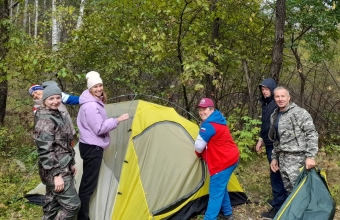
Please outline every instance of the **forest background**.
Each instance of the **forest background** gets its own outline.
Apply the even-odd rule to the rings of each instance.
[[[268,166],[264,152],[258,154],[254,152],[260,126],[261,106],[258,100],[260,93],[258,85],[264,78],[273,77],[279,84],[289,88],[292,101],[305,108],[312,116],[320,136],[319,145],[318,165],[327,171],[330,190],[336,201],[340,202],[340,185],[335,179],[340,175],[339,166],[340,138],[339,134],[340,112],[340,53],[339,30],[340,14],[339,1],[301,0],[262,1],[258,0],[135,0],[131,1],[85,0],[0,0],[0,190],[0,219],[35,219],[41,215],[41,208],[27,204],[22,196],[40,182],[36,166],[37,156],[32,136],[33,125],[32,100],[28,94],[28,88],[33,84],[39,84],[46,80],[56,80],[65,92],[79,96],[86,87],[85,73],[94,70],[100,73],[110,102],[114,102],[136,98],[174,107],[182,115],[193,121],[197,118],[195,106],[201,97],[210,97],[217,103],[217,107],[227,118],[234,137],[241,151],[241,163],[237,172],[238,178],[253,203],[236,209],[236,213],[256,220],[261,211],[268,209],[265,202],[270,196]],[[69,111],[75,120],[78,107],[70,106]]]

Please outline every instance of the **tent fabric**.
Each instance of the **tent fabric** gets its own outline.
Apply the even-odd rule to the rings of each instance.
[[[275,220],[333,220],[335,213],[335,203],[329,191],[326,180],[326,176],[325,172],[314,168],[310,170],[303,169],[299,176],[292,192],[286,200],[276,215],[274,219]]]
[[[200,213],[206,209],[208,198],[209,177],[205,163],[194,155],[194,140],[198,133],[198,126],[180,115],[172,108],[140,100],[129,101],[105,105],[108,117],[117,117],[124,113],[129,113],[130,119],[123,122],[114,130],[110,134],[112,144],[105,150],[99,176],[98,185],[90,201],[90,219],[100,220],[129,219],[186,219],[195,214]],[[234,174],[233,173],[227,188],[233,205],[246,203],[248,199]],[[44,195],[44,191],[39,192],[35,189],[26,195],[32,199],[32,195]],[[76,160],[78,168],[81,164],[81,158],[77,156]],[[76,175],[76,185],[79,189],[80,178],[78,182]],[[82,170],[76,174],[81,175]]]

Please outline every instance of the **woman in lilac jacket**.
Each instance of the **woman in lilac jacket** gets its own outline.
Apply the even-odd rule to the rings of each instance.
[[[78,220],[89,220],[89,203],[92,195],[97,186],[100,168],[103,156],[103,151],[110,145],[110,139],[109,132],[117,127],[119,123],[129,118],[129,114],[124,114],[117,118],[108,118],[103,104],[106,102],[106,97],[104,92],[102,80],[98,72],[92,71],[86,74],[87,84],[88,89],[83,92],[80,97],[79,100],[80,107],[77,118],[77,123],[79,130],[80,137],[79,138],[79,145],[80,155],[83,160],[83,173],[79,190],[79,197],[81,201],[81,208],[78,214]]]

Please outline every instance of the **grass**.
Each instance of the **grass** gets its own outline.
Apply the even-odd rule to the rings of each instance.
[[[0,187],[1,191],[0,200],[0,220],[13,220],[17,219],[24,220],[34,220],[39,219],[42,215],[42,208],[39,206],[28,204],[24,198],[22,198],[24,194],[37,185],[40,181],[38,175],[37,170],[28,159],[24,161],[27,167],[26,171],[21,170],[20,166],[12,160],[9,159],[1,160],[0,165]],[[233,210],[235,219],[240,220],[251,220],[262,219],[260,216],[263,211],[267,211],[270,207],[265,201],[271,197],[271,192],[269,180],[269,169],[267,161],[263,153],[253,157],[252,161],[246,162],[241,162],[239,166],[235,171],[239,181],[252,203],[236,206]],[[318,153],[317,162],[318,166],[326,170],[329,187],[332,194],[337,204],[340,202],[340,184],[337,180],[340,174],[339,162],[340,160],[339,152],[327,153],[324,149]],[[340,220],[340,207],[338,204],[335,219]],[[202,214],[191,218],[190,220],[196,220],[203,219]],[[32,174],[30,169],[34,169]]]

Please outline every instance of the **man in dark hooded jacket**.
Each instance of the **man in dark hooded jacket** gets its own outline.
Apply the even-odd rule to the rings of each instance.
[[[262,104],[262,124],[260,133],[260,137],[257,143],[256,148],[257,151],[261,151],[263,144],[266,148],[267,158],[270,165],[272,158],[271,157],[273,149],[273,142],[269,139],[268,134],[270,127],[270,117],[273,112],[277,107],[277,105],[274,99],[274,90],[276,87],[276,83],[273,78],[264,79],[259,86],[261,92],[261,96],[260,101]],[[268,201],[272,208],[270,211],[262,213],[262,217],[268,219],[272,219],[280,208],[283,203],[287,197],[287,193],[284,187],[280,172],[279,171],[275,173],[270,169],[270,176],[273,198],[272,200]]]

